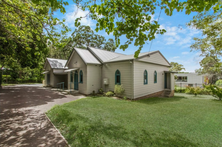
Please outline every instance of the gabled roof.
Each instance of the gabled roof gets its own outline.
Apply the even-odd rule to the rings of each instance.
[[[66,67],[67,65],[70,61],[74,53],[77,52],[77,53],[86,64],[102,64],[89,52],[90,51],[86,49],[74,48],[71,53],[65,65]]]
[[[130,60],[135,60],[142,61],[142,60],[138,60],[140,59],[146,56],[158,53],[161,55],[165,63],[164,64],[158,61],[156,64],[167,65],[165,66],[170,66],[169,62],[166,59],[161,53],[161,52],[157,50],[157,51],[148,52],[140,53],[137,59],[134,56],[134,54],[130,55],[126,55],[122,54],[109,51],[104,50],[91,47],[88,47],[88,50],[99,60],[101,61],[99,62],[105,63],[114,62]],[[152,61],[153,64],[156,61]],[[145,62],[150,62],[148,61],[147,61]]]
[[[109,51],[104,50],[91,47],[88,47],[88,48],[93,54],[95,56],[102,62],[106,62],[112,59],[116,58],[120,56],[127,56],[123,54],[122,54]]]
[[[106,61],[109,62],[123,61],[126,60],[131,60],[135,59],[134,54],[131,55],[119,56],[110,60]],[[149,54],[151,54],[159,51],[151,51],[153,52],[148,52],[140,53],[138,57],[139,58],[140,58]]]
[[[61,69],[65,69],[65,65],[67,61],[68,60],[58,59],[50,58],[46,58],[50,66],[50,67],[54,69],[54,68]]]
[[[84,49],[74,48],[79,55],[86,64],[101,64],[87,49]]]

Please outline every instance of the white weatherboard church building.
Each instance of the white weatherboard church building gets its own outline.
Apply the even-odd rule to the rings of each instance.
[[[57,87],[57,83],[64,82],[66,88],[77,91],[80,93],[88,95],[92,93],[93,91],[96,92],[101,88],[105,91],[113,91],[115,84],[122,84],[125,90],[125,95],[127,98],[134,99],[147,97],[162,96],[174,96],[174,73],[169,71],[170,65],[163,55],[158,51],[154,51],[150,52],[140,53],[137,59],[134,58],[134,55],[126,55],[95,48],[89,47],[85,49],[74,48],[68,60],[66,60],[47,58],[44,67],[45,81],[45,86]]]

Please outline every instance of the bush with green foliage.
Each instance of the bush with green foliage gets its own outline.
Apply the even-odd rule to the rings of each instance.
[[[109,97],[114,96],[114,93],[112,91],[108,91],[108,93],[107,91],[105,95]]]
[[[208,89],[204,88],[197,87],[193,87],[187,86],[185,90],[185,93],[190,94],[194,94],[195,96],[199,94],[203,94],[208,95],[211,93]]]
[[[123,85],[115,85],[114,90],[114,94],[115,92],[116,96],[118,96],[122,97],[124,95],[125,89],[124,90]]]
[[[125,100],[127,100],[127,97],[125,96],[122,98]]]
[[[185,88],[181,87],[183,88],[181,88],[177,86],[175,86],[174,91],[176,93],[185,93]]]
[[[219,87],[215,85],[204,85],[205,88],[211,91],[211,95],[219,99],[220,101],[222,98],[222,88]]]
[[[220,86],[221,88],[222,84],[222,80],[220,79],[221,80],[217,80],[215,84],[216,86]]]
[[[99,94],[103,94],[103,92],[104,92],[102,88],[101,87],[98,91]]]

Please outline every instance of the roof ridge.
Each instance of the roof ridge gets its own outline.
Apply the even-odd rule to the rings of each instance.
[[[93,47],[89,46],[88,48],[92,48],[104,51],[117,54],[123,55],[127,55],[125,54],[119,53],[106,50]]]

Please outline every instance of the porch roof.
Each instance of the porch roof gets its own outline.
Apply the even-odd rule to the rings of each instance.
[[[70,69],[63,71],[65,72],[69,72],[74,71],[80,69],[78,68],[72,68],[74,69]]]
[[[49,72],[50,71],[45,71],[41,74],[45,74]]]
[[[179,72],[173,71],[164,71],[164,73],[177,73]]]

